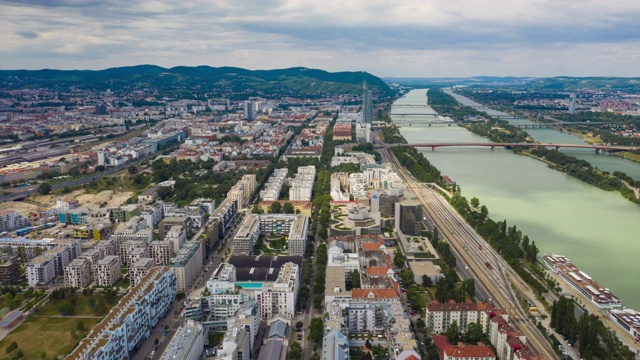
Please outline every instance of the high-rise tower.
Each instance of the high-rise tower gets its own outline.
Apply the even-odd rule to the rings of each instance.
[[[576,101],[576,94],[574,93],[573,92],[570,96],[569,113],[570,114],[575,114],[576,110],[575,111]]]
[[[371,124],[373,119],[373,111],[372,96],[372,92],[367,89],[366,79],[363,83],[363,102],[362,106],[363,122]]]

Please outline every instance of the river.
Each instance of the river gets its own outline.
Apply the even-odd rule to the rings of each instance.
[[[545,163],[501,149],[467,148],[420,149],[428,160],[460,185],[464,196],[468,198],[477,197],[488,207],[491,217],[496,221],[506,219],[509,225],[515,225],[534,241],[540,250],[540,255],[555,253],[568,256],[576,265],[621,298],[624,306],[640,310],[637,276],[640,272],[640,252],[636,243],[640,229],[640,207],[632,203],[616,192],[608,192],[584,183],[561,172],[550,169]],[[461,127],[441,125],[401,125],[400,131],[409,143],[442,142],[489,142],[486,138],[476,135]],[[608,171],[621,170],[635,178],[640,178],[640,165],[608,154],[597,155],[586,151],[571,151],[571,155],[583,158],[598,167]],[[400,119],[392,113],[433,113],[431,108],[407,108],[406,105],[426,105],[427,99],[424,90],[414,90],[395,102],[391,112],[393,120]],[[550,129],[538,130],[526,129],[539,142],[582,142],[580,138]],[[457,96],[459,101],[464,100],[468,105],[471,100]],[[396,105],[405,105],[400,112]],[[435,120],[432,116],[423,119]]]

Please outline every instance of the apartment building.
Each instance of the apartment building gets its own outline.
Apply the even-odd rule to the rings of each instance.
[[[93,249],[99,250],[101,254],[102,258],[111,255],[116,255],[118,251],[117,245],[115,241],[113,240],[102,240],[95,245],[94,244]]]
[[[17,212],[12,210],[4,210],[0,212],[0,231],[4,232],[6,231],[10,231],[22,228],[29,226],[29,219],[21,215]]]
[[[97,262],[94,268],[94,280],[97,286],[111,286],[115,284],[121,277],[121,262],[119,257],[115,255],[110,255],[105,257]]]
[[[78,259],[87,259],[90,263],[90,267],[91,277],[93,280],[94,274],[95,264],[104,257],[103,253],[101,250],[94,247],[85,252],[78,257]]]
[[[253,252],[254,246],[257,241],[260,234],[260,217],[255,214],[248,214],[240,226],[233,239],[233,254],[250,254]]]
[[[201,270],[203,265],[202,261],[203,257],[203,250],[201,244],[195,240],[184,244],[180,250],[170,262],[170,269],[175,273],[177,281],[177,287],[179,292],[186,291],[191,287]]]
[[[173,243],[173,248],[174,254],[178,252],[186,240],[186,228],[182,225],[173,225],[165,235],[163,240],[169,241]]]
[[[146,241],[131,240],[127,240],[120,245],[120,249],[119,253],[121,265],[129,267],[130,263],[131,255],[133,251],[141,249],[145,252],[148,247]]]
[[[290,230],[288,239],[289,253],[291,255],[304,255],[306,248],[306,244],[307,236],[309,228],[309,217],[302,215],[296,215]]]
[[[170,261],[174,254],[173,247],[173,243],[169,241],[152,241],[149,245],[150,252],[150,256],[155,260],[156,265],[169,265]]]
[[[183,325],[181,325],[160,358],[162,360],[173,360],[177,359],[184,360],[200,360],[204,349],[205,339],[206,335],[202,324],[189,320]]]
[[[55,269],[54,263],[52,258],[47,256],[38,256],[31,261],[25,265],[25,270],[29,286],[33,287],[39,285],[45,285],[49,283],[54,279],[56,274]]]
[[[143,341],[151,336],[151,331],[158,322],[170,309],[176,294],[176,281],[174,273],[169,271],[168,267],[154,267],[144,278],[125,295],[103,320],[92,328],[89,333],[70,354],[64,358],[68,360],[98,360],[131,359]],[[118,262],[117,257],[112,258]]]
[[[267,181],[260,192],[260,200],[265,201],[274,201],[278,200],[282,187],[284,184],[288,171],[285,167],[280,169],[275,169],[272,174]]]
[[[135,286],[141,282],[147,274],[155,265],[155,259],[146,257],[148,258],[141,258],[134,262],[132,264],[129,268],[129,272],[131,281],[131,286]]]
[[[233,265],[226,263],[222,263],[216,268],[211,277],[207,282],[206,286],[210,294],[207,299],[211,315],[213,320],[224,320],[233,317],[245,302],[250,299],[250,295],[236,287],[235,283],[236,279],[236,270]]]
[[[13,284],[17,282],[20,275],[20,264],[16,256],[0,256],[0,282],[4,285],[9,285]]]
[[[457,303],[453,300],[446,303],[441,303],[434,301],[426,306],[426,324],[430,332],[437,333],[441,333],[445,331],[454,320],[456,322],[461,332],[465,332],[470,323],[481,324],[484,330],[488,331],[491,311],[495,310],[491,304],[487,303],[475,303],[471,302]]]
[[[295,315],[295,310],[296,300],[299,288],[299,268],[297,264],[290,262],[283,265],[279,272],[277,279],[273,282],[265,282],[260,290],[255,291],[255,297],[258,304],[261,308],[261,313],[264,318],[269,319],[278,314],[286,318],[293,318]]]
[[[70,262],[64,269],[64,278],[65,286],[69,287],[78,288],[84,288],[90,285],[92,281],[92,277],[91,262],[86,258],[77,258]]]

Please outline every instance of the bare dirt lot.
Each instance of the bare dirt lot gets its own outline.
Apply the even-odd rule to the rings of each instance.
[[[32,201],[46,207],[47,206],[54,206],[57,200],[66,197],[76,198],[82,206],[93,207],[100,207],[106,204],[106,206],[119,206],[125,203],[133,194],[133,192],[128,192],[114,193],[114,191],[109,190],[103,191],[97,194],[88,194],[83,190],[77,190],[69,194],[61,196],[57,195],[36,196],[32,197]]]
[[[9,210],[14,210],[24,216],[28,216],[31,213],[38,211],[38,206],[36,205],[24,202],[16,202],[12,201],[10,202],[6,202],[0,203],[0,211]]]

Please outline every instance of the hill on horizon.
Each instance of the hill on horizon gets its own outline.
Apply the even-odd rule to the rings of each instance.
[[[279,97],[286,96],[301,96],[318,97],[327,95],[350,94],[361,94],[363,81],[367,82],[369,88],[380,96],[385,97],[392,96],[393,92],[386,83],[379,78],[367,72],[337,72],[333,73],[322,70],[299,67],[269,70],[250,70],[236,67],[184,66],[165,68],[154,65],[135,65],[137,66],[118,67],[101,70],[57,70],[53,69],[33,70],[0,70],[0,88],[12,89],[57,88],[61,86],[73,86],[84,89],[103,90],[109,89],[114,90],[159,89],[173,93],[193,93],[215,97],[224,97],[233,95],[237,98],[245,98],[251,96]]]

